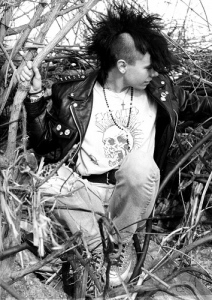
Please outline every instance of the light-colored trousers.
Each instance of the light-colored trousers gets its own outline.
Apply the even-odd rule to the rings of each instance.
[[[81,230],[89,249],[92,250],[101,244],[101,238],[99,230],[98,219],[107,212],[110,216],[117,229],[119,230],[122,241],[127,240],[134,234],[138,226],[144,226],[146,220],[149,216],[154,206],[156,196],[159,188],[160,174],[159,170],[154,160],[149,154],[136,150],[132,150],[124,159],[120,167],[115,174],[116,180],[116,185],[95,183],[90,182],[86,180],[82,180],[79,176],[66,166],[62,166],[57,175],[50,178],[41,188],[44,201],[52,206],[53,211],[60,222],[73,233],[77,231]]]

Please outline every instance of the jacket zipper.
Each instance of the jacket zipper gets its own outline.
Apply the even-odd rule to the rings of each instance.
[[[71,105],[70,106],[70,110],[75,124],[79,133],[80,138],[80,142],[78,144],[76,151],[74,153],[73,157],[71,159],[73,160],[76,155],[77,155],[82,144],[82,137],[80,129],[77,121],[75,115],[74,111]]]

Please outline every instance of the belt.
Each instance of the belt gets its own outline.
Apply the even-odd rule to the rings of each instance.
[[[82,176],[82,179],[87,179],[87,180],[92,182],[99,183],[114,184],[115,186],[116,182],[115,174],[117,170],[118,169],[115,169],[111,170],[105,173],[101,174],[94,174],[87,176]]]

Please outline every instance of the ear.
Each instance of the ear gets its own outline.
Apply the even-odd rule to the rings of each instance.
[[[127,69],[127,64],[125,60],[121,59],[117,61],[117,65],[118,69],[120,72],[120,73],[125,74],[125,73]]]

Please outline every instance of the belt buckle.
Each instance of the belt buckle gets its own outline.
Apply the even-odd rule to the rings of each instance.
[[[116,170],[111,170],[107,172],[106,175],[106,182],[107,184],[111,184],[115,185],[116,184],[115,175]]]

